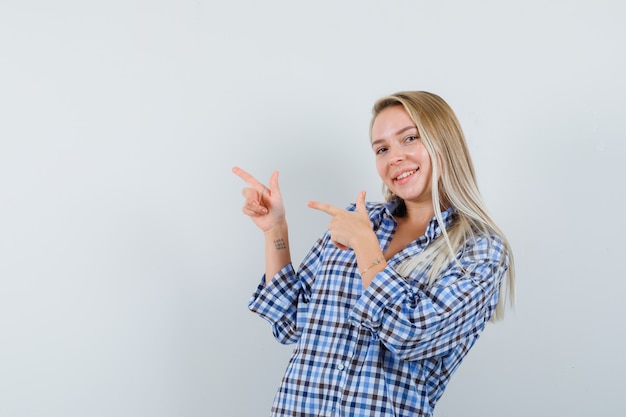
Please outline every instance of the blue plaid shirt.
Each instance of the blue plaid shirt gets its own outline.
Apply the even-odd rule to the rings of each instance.
[[[501,280],[509,262],[501,240],[496,236],[485,236],[468,243],[458,256],[461,265],[452,261],[434,285],[430,285],[423,271],[414,271],[406,278],[395,271],[403,261],[420,253],[442,233],[437,220],[432,218],[424,234],[390,259],[385,269],[376,276],[368,288],[364,290],[353,250],[339,250],[331,242],[327,231],[312,248],[296,273],[291,263],[287,265],[266,285],[263,279],[249,302],[249,308],[272,324],[275,339],[284,344],[297,343],[273,404],[271,416],[342,416],[346,417],[369,416],[431,416],[451,376],[477,339],[495,309]],[[385,204],[366,204],[373,227],[384,252],[393,236],[397,224],[392,215],[395,202]],[[447,228],[455,219],[454,210],[450,209],[442,213]]]

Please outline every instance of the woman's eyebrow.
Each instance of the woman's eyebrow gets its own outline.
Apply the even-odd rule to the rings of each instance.
[[[417,127],[413,125],[409,125],[411,126],[407,126],[397,131],[394,135],[395,136],[397,136],[411,129],[416,129],[417,131]],[[371,142],[372,147],[379,143],[384,142],[385,140],[385,138],[381,138],[375,140]]]

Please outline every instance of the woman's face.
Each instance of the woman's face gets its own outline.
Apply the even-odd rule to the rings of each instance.
[[[372,148],[375,154],[377,170],[383,182],[393,193],[407,202],[425,204],[432,206],[431,181],[432,168],[430,158],[420,138],[417,127],[402,106],[397,105],[389,107],[381,111],[375,119],[372,128]]]

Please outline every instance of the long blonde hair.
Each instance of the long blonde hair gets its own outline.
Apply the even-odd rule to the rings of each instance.
[[[440,225],[444,225],[441,212],[442,207],[453,206],[458,216],[454,223],[447,229],[442,226],[443,234],[417,256],[406,261],[399,267],[399,272],[406,276],[417,267],[425,270],[432,286],[442,271],[451,261],[458,261],[456,254],[469,239],[475,238],[479,235],[497,235],[502,241],[507,255],[502,259],[503,267],[508,255],[509,266],[501,285],[499,297],[493,320],[498,320],[503,317],[507,298],[513,306],[515,276],[513,255],[509,244],[505,236],[487,212],[478,188],[475,172],[463,132],[456,116],[448,104],[437,95],[423,91],[397,92],[379,100],[373,105],[370,133],[375,119],[382,110],[392,106],[402,106],[416,125],[421,139],[430,157],[432,166],[432,198],[435,216]],[[383,185],[385,197],[388,202],[397,197]]]

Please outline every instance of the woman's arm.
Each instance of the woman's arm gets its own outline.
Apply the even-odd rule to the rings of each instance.
[[[278,173],[274,172],[270,178],[269,189],[244,170],[236,167],[232,171],[249,185],[243,191],[245,201],[242,211],[264,232],[265,248],[265,273],[263,281],[258,286],[248,304],[249,309],[268,321],[272,326],[274,336],[280,342],[285,344],[297,342],[302,332],[302,325],[298,320],[298,310],[303,311],[310,298],[311,286],[318,268],[324,239],[319,239],[310,251],[297,273],[291,263],[288,232],[284,206],[278,183]]]
[[[449,269],[431,286],[416,283],[398,274],[391,266],[377,274],[370,286],[363,294],[351,312],[351,319],[378,335],[387,348],[400,358],[406,360],[418,360],[446,355],[450,351],[467,338],[476,337],[481,331],[495,309],[499,293],[501,279],[507,269],[500,260],[506,256],[501,239],[492,236],[480,238],[464,251],[460,259],[461,268],[456,262],[452,262]]]
[[[267,283],[284,267],[291,262],[287,225],[284,205],[278,182],[278,172],[273,173],[270,179],[269,188],[265,186],[250,174],[238,167],[234,167],[232,171],[249,185],[242,192],[245,198],[245,202],[242,211],[251,218],[256,225],[264,232],[265,240],[265,275]]]
[[[312,287],[322,262],[322,252],[327,243],[326,234],[316,242],[305,257],[297,272],[293,269],[293,265],[289,263],[275,274],[269,281],[260,283],[250,300],[248,306],[250,310],[266,320],[271,324],[274,336],[279,342],[284,344],[295,343],[299,340],[306,318],[307,307],[311,297]]]
[[[265,238],[265,278],[266,284],[270,282],[273,277],[285,266],[291,262],[287,223],[284,221],[264,232]]]
[[[345,250],[350,249],[354,250],[364,289],[368,287],[378,272],[384,270],[387,264],[377,237],[373,230],[365,204],[366,193],[362,190],[357,197],[355,210],[351,211],[338,208],[329,204],[313,201],[308,203],[308,207],[328,213],[332,218],[328,227],[332,243],[339,248]]]

